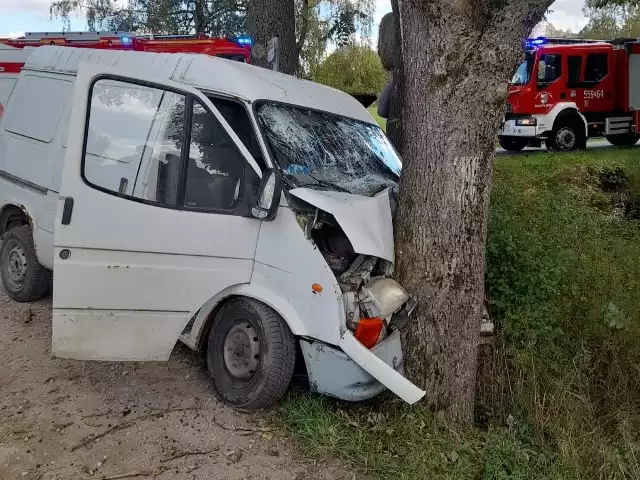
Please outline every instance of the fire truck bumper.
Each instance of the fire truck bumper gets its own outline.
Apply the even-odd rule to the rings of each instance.
[[[518,137],[527,138],[534,138],[538,136],[538,126],[522,126],[516,125],[516,120],[507,120],[502,126],[499,132],[500,136]]]

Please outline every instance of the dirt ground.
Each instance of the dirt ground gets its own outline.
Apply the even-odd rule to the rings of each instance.
[[[205,369],[196,354],[179,344],[168,363],[107,363],[60,360],[51,357],[51,298],[29,305],[13,303],[0,289],[0,479],[97,479],[142,478],[177,479],[327,479],[352,479],[351,475],[332,462],[315,464],[300,457],[283,434],[266,427],[263,414],[243,414],[221,404],[213,395]]]

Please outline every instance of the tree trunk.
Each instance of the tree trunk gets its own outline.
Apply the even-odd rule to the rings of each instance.
[[[399,19],[399,12],[398,1],[392,0],[392,12],[395,26],[392,30],[395,37],[394,42],[395,59],[391,73],[394,87],[391,97],[389,115],[386,126],[386,132],[400,155],[403,155],[403,138],[402,127],[403,123],[404,85],[404,78],[401,31]]]
[[[289,74],[294,74],[298,67],[298,58],[296,45],[295,24],[295,11],[294,0],[250,0],[248,11],[248,30],[254,41],[254,46],[252,56],[252,63],[259,66],[268,67],[267,56],[268,43],[271,38],[278,36],[280,40],[280,71]]]
[[[542,17],[553,0],[397,0],[402,54],[402,90],[403,106],[401,130],[403,165],[398,212],[395,221],[398,278],[419,301],[414,320],[404,333],[408,376],[427,391],[427,402],[434,409],[443,411],[450,420],[472,422],[478,346],[484,295],[484,259],[489,198],[496,134],[505,106],[507,82],[521,56],[521,42]]]
[[[203,0],[195,0],[195,6],[194,25],[196,34],[205,33],[206,29],[206,18],[204,9]]]

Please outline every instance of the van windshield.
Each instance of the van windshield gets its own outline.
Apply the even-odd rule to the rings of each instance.
[[[384,133],[378,126],[328,113],[264,101],[257,107],[257,117],[285,181],[291,187],[303,187],[346,192],[360,195],[371,196],[397,184],[402,164],[397,154]]]

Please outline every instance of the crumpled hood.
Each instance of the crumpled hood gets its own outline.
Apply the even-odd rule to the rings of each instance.
[[[288,193],[334,216],[350,241],[356,253],[373,256],[387,260],[393,263],[395,259],[394,250],[393,229],[391,207],[389,195],[390,188],[373,197],[368,197],[333,191],[323,191],[304,188],[295,188]]]

